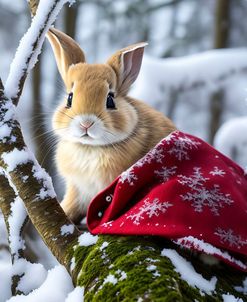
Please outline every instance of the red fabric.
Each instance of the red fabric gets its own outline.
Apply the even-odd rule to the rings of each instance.
[[[159,143],[145,156],[124,172],[107,188],[94,198],[89,206],[87,218],[88,226],[92,234],[146,235],[153,235],[165,237],[184,247],[211,254],[242,270],[247,272],[247,179],[242,168],[200,139],[179,131],[175,131]]]

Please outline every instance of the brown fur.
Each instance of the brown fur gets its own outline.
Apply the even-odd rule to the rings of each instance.
[[[60,141],[57,146],[56,159],[58,170],[65,179],[66,183],[66,193],[61,205],[70,218],[74,220],[81,214],[86,214],[87,206],[91,198],[111,183],[116,177],[142,157],[164,137],[176,129],[172,122],[162,114],[142,102],[126,96],[127,91],[137,76],[140,68],[144,44],[139,44],[126,48],[112,56],[106,64],[86,64],[79,50],[73,51],[78,45],[70,38],[66,39],[66,35],[61,34],[62,42],[59,43],[60,32],[55,29],[56,39],[50,37],[49,40],[53,47],[59,69],[64,79],[68,93],[73,91],[73,102],[71,108],[65,108],[66,102],[62,103],[55,112],[53,119],[54,130],[60,135]],[[124,138],[112,143],[101,145],[92,145],[71,141],[62,135],[63,128],[68,127],[73,119],[84,114],[96,116],[104,125],[108,132],[125,136]],[[109,90],[115,92],[114,100],[117,110],[106,110],[106,100]],[[74,56],[65,54],[69,51],[73,52]],[[76,62],[81,58],[81,63]],[[54,35],[54,31],[50,35]]]

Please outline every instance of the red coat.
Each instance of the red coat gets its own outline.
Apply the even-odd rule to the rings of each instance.
[[[247,272],[247,179],[242,168],[202,140],[191,135],[185,134],[179,131],[175,131],[156,145],[153,149],[126,171],[121,174],[112,184],[93,199],[89,207],[87,216],[88,226],[92,234],[146,235],[163,236],[184,247],[213,255],[242,270]]]

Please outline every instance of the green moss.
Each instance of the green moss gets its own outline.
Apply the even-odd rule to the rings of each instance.
[[[166,257],[161,256],[161,251],[164,247],[171,248],[175,248],[171,243],[163,242],[162,246],[150,238],[111,236],[100,236],[97,242],[94,246],[86,247],[81,247],[77,246],[74,251],[74,256],[76,260],[77,284],[85,287],[85,302],[90,301],[96,302],[97,301],[111,302],[118,301],[144,301],[171,302],[182,301],[189,302],[193,301],[204,302],[222,301],[222,294],[230,293],[236,297],[242,298],[243,301],[247,301],[247,297],[233,289],[236,285],[241,286],[246,274],[240,273],[226,266],[210,268],[197,259],[197,257],[176,248],[183,257],[192,259],[195,269],[206,278],[209,280],[215,275],[218,279],[216,291],[210,295],[201,292],[196,288],[189,285],[186,281],[182,280],[180,274],[176,272],[170,260]]]

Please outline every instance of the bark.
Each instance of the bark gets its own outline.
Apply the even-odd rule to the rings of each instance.
[[[14,250],[12,247],[10,240],[11,229],[12,227],[9,223],[9,219],[11,215],[18,215],[18,213],[13,213],[11,209],[11,205],[15,202],[17,196],[14,190],[9,184],[9,182],[6,174],[2,168],[1,167],[0,176],[0,208],[3,214],[5,223],[7,228],[9,244],[9,250],[11,255],[12,265],[14,266],[17,261],[22,258],[25,258],[24,253],[24,248],[19,248],[18,250]],[[13,296],[14,295],[23,293],[21,291],[17,290],[17,286],[21,277],[22,276],[13,274],[12,279],[12,283],[11,288]],[[18,233],[19,239],[17,240],[24,241],[23,236],[23,230],[28,220],[26,215],[26,218],[23,223],[23,224],[19,230],[19,235]],[[3,87],[1,80],[0,81],[0,91]]]
[[[76,4],[72,6],[66,6],[65,9],[65,16],[64,25],[65,33],[74,39],[76,34],[76,27],[78,12],[78,3],[76,6]]]
[[[209,109],[211,114],[210,115],[209,137],[208,140],[210,144],[213,144],[215,134],[219,128],[222,114],[222,110],[224,106],[224,91],[222,90],[220,90],[212,94],[210,101],[210,107]]]
[[[36,14],[37,9],[39,2],[39,0],[29,0],[28,3],[30,11],[32,16],[35,16]]]
[[[227,48],[228,44],[230,28],[230,14],[231,0],[217,0],[215,14],[215,25],[214,44],[214,48],[218,49],[219,48]],[[214,137],[220,125],[224,104],[224,91],[220,90],[212,94],[210,101],[210,108],[211,116],[209,126],[209,136],[208,140],[210,144],[213,144]]]
[[[231,0],[217,0],[216,6],[215,17],[215,27],[214,44],[214,48],[226,48],[228,45],[229,36],[230,24],[230,12]]]

